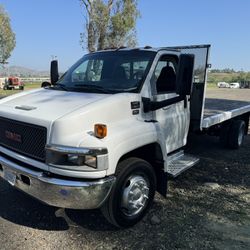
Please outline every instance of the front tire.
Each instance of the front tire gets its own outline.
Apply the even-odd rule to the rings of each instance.
[[[147,162],[143,160],[136,158],[128,158],[118,164],[116,172],[116,182],[112,189],[109,197],[101,209],[103,214],[108,221],[112,224],[116,226],[121,228],[128,227],[132,226],[141,220],[149,209],[152,204],[154,198],[156,187],[156,178],[154,170],[151,165]]]

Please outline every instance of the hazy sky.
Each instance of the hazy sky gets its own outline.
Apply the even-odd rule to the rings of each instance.
[[[208,1],[202,0],[139,0],[139,8],[141,13],[141,17],[138,21],[137,27],[138,45],[142,46],[146,45],[157,46],[200,44],[212,44],[211,57],[211,62],[214,68],[233,68],[237,70],[243,69],[250,71],[250,1],[246,0],[212,0]],[[80,34],[83,30],[83,18],[79,0],[0,0],[9,14],[11,18],[13,30],[16,34],[17,45],[9,61],[11,65],[15,65],[27,67],[34,69],[45,70],[49,69],[49,62],[52,55],[57,55],[60,65],[61,70],[65,70],[86,52],[81,49],[80,42]]]

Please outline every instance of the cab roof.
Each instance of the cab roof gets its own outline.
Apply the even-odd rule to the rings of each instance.
[[[204,48],[208,48],[212,45],[208,44],[203,44],[201,45],[197,45],[179,46],[159,47],[153,47],[149,46],[133,48],[125,47],[124,46],[116,48],[108,48],[103,50],[97,51],[95,52],[113,51],[149,51],[156,52],[156,53],[163,50],[175,52],[181,52],[182,49],[193,49]]]
[[[144,47],[138,47],[134,48],[126,47],[112,48],[108,48],[103,50],[97,51],[96,52],[113,51],[148,51],[157,52],[163,50],[173,51],[178,52],[181,50],[177,49],[169,47],[169,48],[167,47],[163,48],[165,47],[158,48],[156,47],[146,46]]]

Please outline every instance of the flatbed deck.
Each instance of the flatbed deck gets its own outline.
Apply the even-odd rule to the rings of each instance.
[[[208,128],[212,126],[242,114],[250,112],[250,89],[221,89],[208,89],[206,95],[204,112],[202,124],[202,128]]]

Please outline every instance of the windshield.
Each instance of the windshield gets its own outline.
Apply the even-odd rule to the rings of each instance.
[[[115,51],[99,52],[86,55],[81,59],[67,71],[57,83],[60,86],[71,91],[94,92],[112,93],[125,92],[138,92],[143,83],[152,63],[153,60],[156,53],[151,51],[129,50],[131,51]]]

